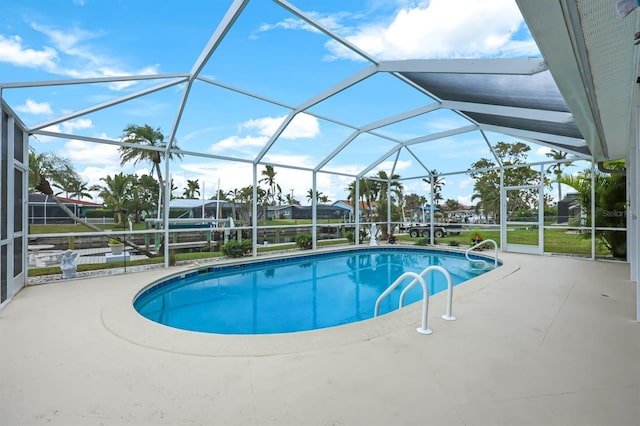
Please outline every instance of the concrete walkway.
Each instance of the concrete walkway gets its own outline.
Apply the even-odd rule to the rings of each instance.
[[[433,335],[418,335],[420,303],[370,321],[330,329],[273,336],[217,336],[170,329],[140,318],[131,307],[132,298],[145,284],[168,273],[164,270],[59,282],[25,288],[0,313],[0,425],[468,425],[638,425],[640,420],[640,325],[635,320],[635,285],[628,281],[628,265],[576,259],[503,254],[504,267],[455,288],[454,309],[458,321],[446,322],[438,317],[444,312],[445,294],[432,296],[429,323]]]

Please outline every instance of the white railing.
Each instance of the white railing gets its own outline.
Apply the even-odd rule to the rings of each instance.
[[[405,294],[411,288],[418,283],[423,287],[423,295],[422,318],[421,326],[415,330],[421,334],[430,334],[433,332],[427,326],[429,296],[430,298],[428,287],[424,279],[425,275],[432,271],[438,271],[444,274],[448,283],[447,310],[446,314],[441,317],[446,320],[456,320],[456,317],[452,315],[452,308],[453,286],[450,274],[443,268],[439,266],[429,266],[423,270],[420,274],[413,272],[405,272],[388,287],[379,297],[376,302],[374,309],[374,317],[378,316],[380,303],[387,296],[408,277],[414,277],[413,281],[401,292],[399,303],[399,308],[403,308]]]
[[[488,262],[483,260],[473,259],[470,258],[469,253],[473,250],[487,243],[492,243],[494,247],[494,263],[493,268],[495,269],[498,265],[498,247],[496,242],[492,239],[488,239],[479,242],[466,250],[465,255],[466,259],[471,263],[474,268],[486,270],[489,266]]]

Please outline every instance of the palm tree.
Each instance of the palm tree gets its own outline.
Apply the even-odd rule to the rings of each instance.
[[[37,153],[31,148],[29,148],[29,170],[28,185],[30,190],[37,189],[37,187],[43,180],[47,180],[48,185],[50,181],[54,186],[60,185],[70,173],[76,173],[73,169],[69,160],[54,153]]]
[[[356,189],[356,181],[351,182],[346,189],[349,194],[347,199],[354,204],[354,215],[355,213],[355,207],[357,202],[364,207],[367,214],[367,218],[370,219],[372,214],[371,213],[371,201],[373,201],[372,181],[364,178],[359,179],[359,194],[355,195]]]
[[[184,194],[185,198],[191,199],[195,199],[199,197],[200,195],[200,190],[199,192],[200,187],[199,184],[198,179],[194,180],[189,180],[188,178],[187,182],[187,186],[184,191]]]
[[[86,198],[93,199],[93,195],[89,191],[88,183],[81,179],[72,183],[71,190],[69,194],[70,197],[74,197],[79,200],[79,199]]]
[[[429,171],[430,177],[422,180],[429,185],[429,189],[431,192],[431,184],[433,180],[433,201],[435,205],[440,205],[440,201],[443,200],[442,191],[443,187],[445,184],[444,179],[438,176],[439,172],[435,169]]]
[[[165,156],[167,144],[163,135],[159,128],[154,129],[148,125],[141,126],[133,125],[129,125],[123,131],[122,141],[139,145],[141,148],[125,146],[120,147],[121,166],[133,161],[134,166],[140,162],[151,162],[152,166],[152,176],[155,172],[161,189],[165,186],[160,165]],[[183,156],[178,153],[168,152],[168,159],[172,160],[175,155],[179,160]],[[158,202],[162,205],[162,195],[160,195]],[[159,148],[160,150],[147,149],[149,148]],[[175,149],[178,149],[177,145],[173,145]]]
[[[402,199],[403,191],[403,185],[399,181],[401,175],[394,174],[389,177],[385,171],[379,170],[378,175],[382,180],[380,183],[380,190],[379,197],[381,201],[387,198],[388,187],[391,189],[392,199],[398,201]],[[394,199],[393,195],[395,195],[395,199]]]
[[[66,198],[69,198],[70,194],[75,186],[76,188],[82,180],[76,171],[71,168],[65,173],[58,177],[56,182],[52,182],[52,186],[60,190],[56,195],[64,193]]]
[[[292,192],[291,194],[286,194],[286,198],[285,200],[287,204],[292,205],[298,205],[301,203],[293,196]]]
[[[558,188],[558,201],[562,200],[561,180],[562,178],[562,168],[570,166],[573,162],[558,162],[548,167],[547,171],[556,174],[556,181]],[[552,150],[544,155],[558,161],[567,159],[567,153],[557,150]]]
[[[319,203],[327,203],[330,201],[327,195],[323,194],[321,191],[316,191],[316,201]],[[310,204],[311,203],[313,199],[313,189],[308,189],[306,197]]]
[[[267,198],[271,197],[271,205],[275,205],[276,196],[282,192],[280,186],[276,183],[275,179],[275,175],[278,173],[274,171],[274,167],[270,165],[266,165],[264,170],[262,170],[261,175],[264,176],[259,182],[263,182],[267,184],[268,188],[267,194]]]
[[[236,214],[236,208],[237,204],[241,201],[241,197],[242,191],[236,188],[232,189],[234,190],[229,191],[226,195],[231,197],[231,201],[233,202],[232,209],[232,218],[235,220],[239,219],[238,218]]]
[[[98,196],[102,198],[105,204],[116,212],[118,216],[118,222],[122,224],[122,211],[127,200],[131,189],[132,180],[130,175],[124,175],[121,171],[119,174],[115,174],[113,177],[108,175],[100,180],[106,183],[103,185],[97,185],[92,188],[99,191]]]

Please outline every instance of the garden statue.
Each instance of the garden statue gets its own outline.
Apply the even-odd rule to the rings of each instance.
[[[75,262],[78,255],[78,253],[68,249],[62,254],[60,267],[62,271],[62,279],[75,278],[76,276],[77,266]]]
[[[377,228],[375,223],[374,222],[371,226],[370,231],[370,246],[377,246],[376,236],[377,232]]]

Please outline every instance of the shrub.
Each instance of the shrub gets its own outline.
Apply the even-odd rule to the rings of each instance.
[[[304,249],[311,249],[313,245],[312,235],[304,233],[306,234],[300,234],[296,236],[296,244],[299,248]]]
[[[347,238],[349,243],[353,244],[355,241],[355,231],[348,231],[345,233],[345,237]],[[359,242],[362,243],[363,243],[365,234],[365,232],[360,232],[359,237]]]
[[[345,237],[347,238],[349,243],[352,244],[355,242],[355,232],[353,231],[349,231],[345,233]]]
[[[115,213],[113,210],[103,209],[93,209],[95,210],[91,210],[84,212],[84,216],[87,218],[113,218]]]
[[[430,239],[429,237],[426,237],[418,239],[415,245],[424,246],[430,245]],[[434,238],[434,244],[437,244],[437,242]]]
[[[224,255],[230,257],[241,257],[245,254],[251,251],[252,247],[252,241],[247,239],[243,239],[239,242],[236,240],[230,240],[226,243],[222,245],[221,250]]]

